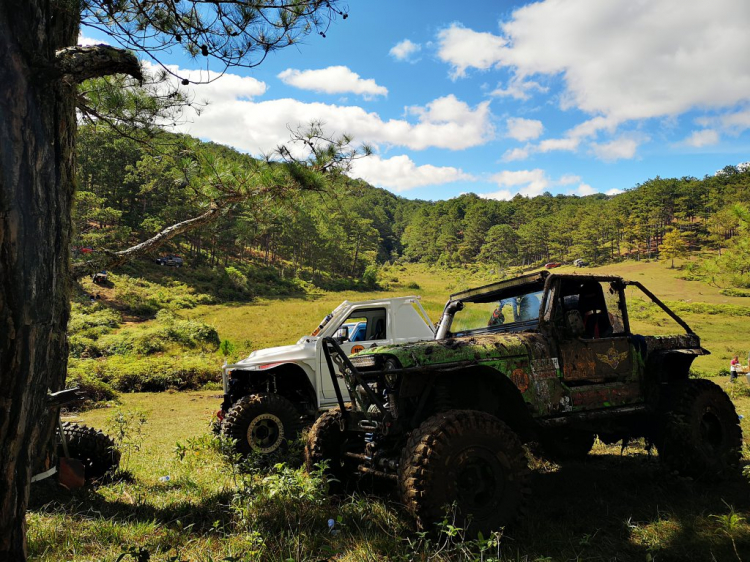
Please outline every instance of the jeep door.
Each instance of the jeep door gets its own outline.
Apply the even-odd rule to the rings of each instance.
[[[561,379],[568,398],[562,406],[563,410],[587,410],[621,406],[642,402],[641,381],[642,362],[639,358],[629,330],[623,283],[618,278],[601,278],[565,276],[558,280],[554,290],[554,305],[557,309],[552,316],[557,337]]]
[[[364,349],[391,343],[392,337],[390,333],[392,329],[388,321],[389,315],[387,306],[374,307],[355,309],[335,328],[335,334],[343,335],[342,328],[346,328],[346,337],[339,344],[343,351],[348,355],[359,352]],[[321,354],[320,360],[321,385],[323,397],[327,400],[336,400],[335,392],[325,359]],[[343,378],[339,377],[342,393],[347,394],[343,382]]]

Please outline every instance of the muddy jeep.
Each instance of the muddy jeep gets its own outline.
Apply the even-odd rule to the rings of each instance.
[[[543,271],[451,295],[432,341],[380,347],[347,358],[333,339],[325,339],[325,353],[331,374],[338,364],[353,404],[347,404],[339,391],[339,407],[320,416],[310,432],[306,450],[307,468],[327,460],[332,486],[341,486],[358,474],[392,480],[399,488],[402,500],[420,528],[427,529],[443,517],[445,506],[456,505],[460,524],[472,534],[495,531],[515,520],[529,492],[527,460],[523,443],[537,442],[548,456],[558,462],[586,457],[597,435],[606,444],[641,436],[655,446],[668,469],[695,478],[714,478],[728,475],[738,467],[742,440],[738,417],[728,396],[712,381],[687,379],[694,357],[708,353],[688,325],[642,285],[613,276],[563,275]],[[684,335],[642,336],[631,333],[625,289],[639,293],[636,302],[662,311],[684,329]]]

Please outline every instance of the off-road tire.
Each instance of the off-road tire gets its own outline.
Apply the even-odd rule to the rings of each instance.
[[[589,432],[577,430],[566,430],[560,429],[545,432],[539,439],[539,443],[542,448],[542,453],[545,458],[557,463],[561,463],[573,461],[580,461],[586,458],[593,446],[596,438],[595,434]]]
[[[288,441],[294,440],[298,435],[301,428],[300,414],[293,404],[287,399],[277,394],[270,394],[263,393],[245,396],[240,399],[230,408],[221,424],[221,430],[222,434],[236,441],[236,451],[245,457],[252,452],[260,454],[269,454],[286,448]]]
[[[318,465],[325,462],[327,466],[325,473],[328,478],[328,492],[334,494],[345,490],[353,478],[354,462],[347,459],[344,455],[352,439],[360,439],[359,434],[349,434],[341,429],[341,422],[343,418],[340,408],[336,407],[322,414],[316,421],[309,432],[305,449],[305,466],[308,473],[315,471]]]
[[[738,417],[733,403],[724,391],[715,383],[705,380],[689,380],[671,384],[669,405],[662,416],[662,427],[656,442],[660,458],[671,471],[697,479],[719,479],[728,477],[737,472],[741,456],[742,436]]]
[[[116,448],[113,440],[103,432],[87,426],[69,422],[63,422],[63,432],[66,439],[67,447],[71,458],[81,461],[85,469],[85,480],[97,479],[118,468],[121,455],[120,451]],[[65,456],[58,429],[58,444],[57,453],[60,458]]]
[[[475,536],[480,532],[485,536],[510,524],[520,515],[529,494],[528,482],[529,474],[528,463],[520,440],[504,422],[487,413],[469,410],[454,410],[433,415],[411,433],[400,458],[398,480],[402,502],[416,521],[418,528],[428,531],[436,530],[434,524],[442,519],[455,501],[456,507],[456,525],[466,530],[468,536]]]

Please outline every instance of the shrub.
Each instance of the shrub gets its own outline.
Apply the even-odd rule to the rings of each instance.
[[[215,356],[204,355],[180,357],[171,357],[167,356],[135,358],[116,355],[111,357],[95,359],[71,359],[68,372],[79,378],[86,376],[93,380],[99,380],[115,390],[125,392],[158,391],[174,388],[181,390],[196,389],[203,387],[206,383],[218,380],[220,375]]]
[[[75,365],[69,366],[66,384],[68,388],[79,387],[85,394],[87,399],[96,402],[111,400],[116,397],[116,392],[110,385],[96,377],[95,375],[88,371],[84,365]]]

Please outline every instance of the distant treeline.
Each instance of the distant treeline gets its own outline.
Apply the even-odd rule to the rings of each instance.
[[[739,235],[748,236],[737,206],[750,204],[750,170],[729,165],[718,174],[701,178],[652,178],[618,195],[573,196],[544,194],[533,199],[518,195],[510,201],[489,200],[470,193],[441,202],[409,200],[344,176],[334,180],[312,182],[308,188],[273,191],[273,195],[252,196],[228,206],[219,219],[172,239],[166,248],[183,254],[189,263],[222,266],[252,262],[280,265],[294,274],[361,278],[386,261],[407,260],[450,266],[478,262],[502,268],[581,259],[594,264],[625,258],[639,259],[656,257],[668,231],[679,232],[688,250],[716,250],[717,255]],[[148,238],[164,228],[204,212],[222,183],[204,180],[213,171],[217,177],[229,173],[215,162],[232,162],[236,169],[255,166],[258,161],[223,146],[169,134],[157,149],[119,135],[104,127],[88,127],[80,128],[78,147],[79,184],[76,199],[76,247],[120,249]],[[270,180],[259,172],[250,183]],[[196,174],[189,171],[200,165],[208,169]]]

